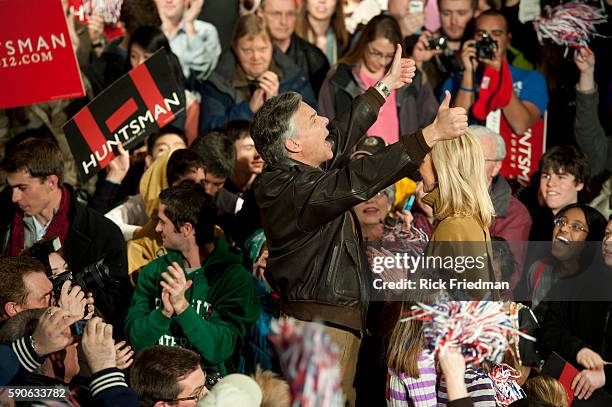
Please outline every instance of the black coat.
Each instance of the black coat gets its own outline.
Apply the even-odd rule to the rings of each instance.
[[[294,63],[302,69],[309,76],[311,85],[314,91],[315,96],[317,96],[329,70],[330,66],[326,56],[319,48],[301,38],[293,33],[290,45],[285,54],[292,59]]]
[[[354,147],[363,137],[368,129],[375,121],[384,100],[378,92],[372,88],[353,100],[351,109],[329,125],[330,138],[333,142],[334,157],[317,168],[292,160],[267,165],[254,184],[256,200],[261,211],[263,228],[267,239],[269,254],[266,270],[267,279],[282,295],[282,311],[301,320],[310,321],[318,319],[355,331],[364,331],[370,291],[370,277],[364,254],[360,248],[360,238],[353,228],[358,222],[350,211],[355,205],[368,200],[393,183],[407,176],[412,176],[429,150],[420,131],[414,135],[402,135],[399,142],[387,147],[380,153],[346,163]]]
[[[105,320],[113,325],[115,338],[124,338],[124,321],[131,298],[133,289],[128,277],[126,244],[120,230],[114,223],[97,212],[85,206],[76,200],[72,189],[68,187],[71,197],[70,209],[68,215],[70,227],[63,248],[63,256],[71,270],[75,273],[80,273],[85,268],[103,257],[109,269],[111,278],[115,282],[107,284],[102,289],[93,289],[93,293],[96,307],[103,315]],[[5,248],[6,241],[17,207],[11,201],[11,188],[5,188],[0,195],[0,248]]]

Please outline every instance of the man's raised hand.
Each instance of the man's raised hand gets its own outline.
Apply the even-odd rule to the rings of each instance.
[[[390,90],[395,90],[411,83],[415,75],[416,69],[415,63],[412,59],[402,58],[402,47],[398,43],[394,58],[389,70],[382,81]]]
[[[466,110],[461,107],[450,107],[451,96],[449,91],[446,91],[444,99],[438,110],[437,116],[432,124],[423,129],[423,135],[428,145],[432,146],[436,141],[456,138],[462,135],[468,127],[468,120]]]

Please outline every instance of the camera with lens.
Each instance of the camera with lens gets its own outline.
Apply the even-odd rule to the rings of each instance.
[[[104,258],[94,263],[85,267],[78,273],[74,273],[70,270],[62,272],[52,278],[54,297],[60,299],[61,289],[65,281],[70,280],[72,285],[78,285],[84,293],[91,292],[103,287],[108,283],[112,283],[112,278],[108,267],[104,262]]]
[[[427,41],[427,49],[430,50],[445,50],[447,47],[447,41],[445,37],[443,36],[430,36]]]
[[[483,31],[482,37],[479,41],[475,43],[475,47],[477,52],[477,60],[490,59],[494,59],[497,49],[497,41],[491,38],[489,34]]]

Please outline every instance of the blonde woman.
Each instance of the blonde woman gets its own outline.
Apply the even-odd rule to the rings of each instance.
[[[568,399],[563,386],[560,381],[549,376],[540,375],[528,379],[524,385],[524,389],[528,396],[537,399],[545,401],[557,407],[568,407]]]
[[[494,212],[493,204],[488,191],[484,155],[478,139],[468,128],[462,137],[437,143],[426,157],[419,170],[423,179],[423,190],[427,193],[422,202],[432,207],[436,224],[425,254],[431,256],[451,256],[454,263],[451,267],[444,265],[446,272],[451,272],[449,277],[470,282],[483,281],[491,282],[495,281],[490,261],[492,252],[489,228]],[[484,290],[469,290],[464,286],[457,286],[453,288],[467,294],[469,298],[482,299],[488,293]],[[472,257],[474,260],[468,264],[465,259]]]

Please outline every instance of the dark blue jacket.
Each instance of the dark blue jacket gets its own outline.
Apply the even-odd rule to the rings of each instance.
[[[200,93],[202,97],[200,124],[200,131],[206,131],[221,127],[229,121],[240,119],[252,120],[254,114],[249,105],[249,99],[246,99],[244,93],[232,85],[236,68],[238,62],[233,50],[229,49],[223,53],[215,70],[208,79],[200,85]],[[275,47],[273,53],[273,60],[276,66],[280,71],[280,78],[279,93],[293,91],[301,94],[305,102],[316,109],[316,99],[308,77],[291,59]]]

